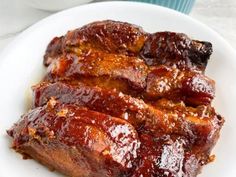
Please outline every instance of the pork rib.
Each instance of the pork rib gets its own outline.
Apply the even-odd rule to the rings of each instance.
[[[63,83],[58,82],[54,83],[43,83],[33,87],[34,99],[33,103],[35,107],[45,105],[52,97],[62,103],[71,104],[75,104],[79,106],[87,107],[88,109],[93,110],[124,119],[131,123],[137,129],[143,127],[154,133],[159,132],[163,132],[167,134],[177,134],[185,136],[189,138],[193,144],[196,144],[202,146],[201,148],[207,151],[212,148],[212,146],[218,138],[220,129],[223,123],[222,117],[215,113],[214,109],[208,106],[202,106],[195,108],[187,107],[183,104],[179,104],[177,105],[171,102],[165,101],[160,101],[152,106],[147,104],[141,100],[124,94],[115,90],[105,90],[98,87],[85,86],[84,84],[76,85],[75,86]]]
[[[215,87],[215,82],[201,73],[197,72],[168,67],[163,65],[153,68],[149,68],[141,59],[134,57],[129,57],[124,55],[112,54],[108,54],[98,51],[91,51],[74,55],[70,54],[55,61],[49,66],[45,80],[51,82],[69,80],[84,82],[91,85],[97,85],[106,88],[115,88],[124,93],[126,93],[134,96],[143,94],[144,98],[151,99],[170,98],[170,99],[179,101],[181,100],[188,104],[193,105],[210,104],[214,97]]]
[[[44,59],[44,63],[47,67],[51,63],[52,59],[56,59],[61,53],[68,53],[72,51],[81,51],[89,49],[96,49],[107,53],[120,54],[131,56],[140,56],[149,65],[157,65],[164,64],[170,66],[174,65],[180,68],[196,69],[204,72],[209,58],[212,53],[212,44],[204,41],[192,40],[185,34],[172,32],[159,32],[151,34],[143,31],[140,27],[127,23],[118,22],[110,20],[105,20],[91,23],[75,30],[69,32],[63,37],[53,39],[48,46]]]
[[[96,112],[72,105],[60,104],[54,100],[50,100],[46,106],[36,108],[22,116],[22,119],[7,133],[14,138],[13,147],[18,151],[29,155],[45,164],[62,172],[70,176],[119,176],[134,166],[140,144],[136,130],[127,121]]]
[[[141,57],[145,60],[148,65],[158,65],[163,64],[169,66],[175,66],[179,68],[184,69],[198,70],[204,72],[209,59],[212,52],[212,44],[208,42],[192,40],[186,35],[181,33],[167,32],[158,32],[148,36],[148,39],[146,40],[141,52],[140,53]]]
[[[48,45],[44,58],[44,64],[47,68],[47,72],[43,80],[33,87],[33,107],[6,133],[13,138],[13,148],[24,155],[35,159],[47,166],[73,177],[189,177],[195,177],[200,173],[202,166],[212,161],[211,151],[219,137],[224,120],[210,104],[215,96],[215,82],[205,75],[205,70],[212,51],[212,43],[190,39],[186,34],[171,32],[165,32],[147,33],[137,26],[127,23],[108,20],[91,23],[77,29],[70,31],[64,36],[54,38]]]

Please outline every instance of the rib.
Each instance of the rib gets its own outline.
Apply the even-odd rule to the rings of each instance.
[[[206,154],[202,155],[195,152],[188,148],[189,141],[184,137],[172,135],[161,135],[157,137],[153,138],[153,135],[147,134],[149,133],[145,133],[140,135],[140,140],[142,143],[140,151],[140,155],[139,159],[140,159],[137,166],[133,172],[132,177],[154,177],[156,176],[161,177],[163,176],[178,177],[182,176],[187,177],[192,177],[197,175],[201,169],[203,165],[209,162],[209,155]]]
[[[188,36],[182,33],[168,32],[169,31],[155,33],[151,34],[144,32],[142,28],[128,23],[120,22],[108,20],[91,23],[75,30],[69,32],[64,36],[58,38],[54,38],[49,44],[44,57],[44,64],[47,66],[62,53],[68,53],[76,51],[80,52],[84,50],[93,49],[99,50],[107,53],[120,54],[131,56],[140,56],[149,66],[158,65],[176,66],[182,69],[195,69],[199,71],[204,72],[208,61],[212,52],[212,44],[208,42],[195,40],[190,39]]]
[[[200,154],[192,149],[189,145],[189,141],[184,137],[173,135],[157,134],[151,135],[146,132],[139,132],[139,136],[132,126],[128,122],[124,120],[88,110],[85,108],[69,104],[61,104],[52,99],[43,107],[38,107],[23,115],[21,120],[7,133],[14,138],[13,147],[17,151],[34,158],[42,163],[67,175],[76,177],[91,176],[120,176],[135,177],[142,176],[146,177],[153,176],[160,176],[167,173],[173,177],[184,176],[188,177],[195,176],[199,171],[202,165],[208,163],[210,158],[208,153]]]
[[[150,72],[149,72],[146,80],[147,84],[145,96],[150,99],[155,100],[162,98],[170,99],[176,101],[184,101],[186,104],[194,106],[201,105],[209,105],[213,99],[215,95],[215,82],[211,79],[204,75],[200,73],[186,70],[182,71],[176,68],[171,68],[164,65],[160,65],[162,66],[157,67]]]
[[[46,80],[55,80],[59,79],[63,77],[62,79],[68,78],[72,78],[76,79],[82,77],[108,77],[113,78],[117,80],[123,80],[127,82],[132,88],[141,89],[145,89],[145,82],[147,70],[148,69],[142,60],[138,59],[134,57],[130,57],[123,55],[109,54],[97,51],[90,51],[92,50],[75,55],[69,54],[59,59],[54,62],[49,66],[47,75]]]
[[[54,100],[50,100],[46,106],[36,108],[23,115],[21,120],[8,131],[8,134],[14,138],[13,148],[20,152],[32,157],[49,166],[67,175],[76,177],[85,176],[119,176],[134,167],[137,159],[137,154],[140,144],[136,130],[126,121],[122,119],[113,117],[72,105],[59,103]]]
[[[198,72],[177,69],[162,65],[154,68],[148,68],[143,61],[135,57],[130,57],[122,55],[108,54],[102,52],[89,50],[88,52],[74,55],[68,55],[57,60],[49,66],[47,75],[45,80],[53,82],[60,80],[75,80],[92,83],[104,88],[115,88],[122,92],[133,96],[142,94],[145,98],[155,100],[162,98],[170,98],[177,101],[181,100],[190,105],[194,105],[195,106],[204,104],[205,105],[210,104],[215,95],[215,82],[202,74]]]
[[[212,52],[212,45],[208,42],[192,40],[186,35],[181,33],[167,32],[160,32],[149,34],[143,31],[140,27],[127,23],[108,20],[91,23],[75,30],[69,31],[66,35],[52,40],[48,46],[44,59],[44,65],[49,66],[47,75],[45,79],[49,81],[66,80],[82,80],[89,83],[94,83],[102,87],[116,88],[125,93],[133,96],[142,94],[144,92],[144,96],[150,99],[168,98],[185,101],[185,103],[193,106],[210,104],[214,96],[214,81],[208,78],[203,74],[209,58]],[[159,74],[163,64],[168,71],[164,76]],[[172,76],[176,79],[174,85]],[[161,77],[167,79],[165,83]],[[176,72],[180,78],[175,77]]]
[[[59,48],[53,46],[64,46],[61,50],[63,52],[69,52],[72,50],[81,51],[92,48],[107,52],[107,53],[122,54],[130,56],[137,56],[143,45],[146,38],[146,33],[139,27],[128,23],[120,22],[109,20],[101,21],[94,22],[72,31],[69,31],[65,36],[63,41],[56,38],[48,45],[48,48],[44,57],[44,63],[46,66],[50,64],[52,58],[57,59],[57,53],[52,53],[53,48]]]
[[[62,55],[63,55],[63,44],[64,36],[60,36],[62,37],[57,37],[53,38],[48,45],[48,48],[47,46],[46,52],[44,56],[44,64],[45,66],[49,66],[53,61]]]
[[[184,69],[198,70],[199,71],[204,72],[211,54],[212,54],[212,44],[208,42],[192,40],[186,35],[182,33],[166,32],[157,32],[149,35],[139,55],[145,60],[147,64],[151,66],[156,65],[161,65],[163,64],[169,66],[176,66],[177,68]]]
[[[89,109],[104,113],[104,114],[108,114],[115,117],[119,117],[125,119],[127,119],[135,124],[141,124],[145,118],[145,116],[148,116],[147,112],[148,107],[143,101],[129,96],[115,90],[102,89],[96,86],[88,86],[81,83],[76,83],[76,85],[60,82],[52,83],[44,82],[32,87],[33,89],[33,107],[43,106],[52,98],[60,102],[68,104],[75,104],[79,106],[83,106]],[[140,121],[137,120],[138,116]]]
[[[212,46],[210,42],[192,40],[186,34],[165,31],[151,34],[144,31],[139,27],[132,24],[108,20],[91,23],[69,32],[63,36],[54,38],[48,45],[44,58],[44,64],[47,68],[46,76],[40,83],[32,87],[33,91],[33,104],[30,110],[6,133],[13,138],[13,148],[25,157],[32,157],[50,168],[55,169],[69,176],[78,177],[92,177],[96,176],[117,177],[161,177],[165,176],[172,177],[195,177],[200,173],[202,166],[212,161],[211,151],[219,137],[220,131],[224,123],[224,119],[215,110],[210,104],[215,95],[215,82],[204,74],[210,56],[212,52]]]
[[[107,90],[96,87],[87,86],[83,84],[73,86],[68,84],[58,82],[56,83],[42,83],[33,87],[34,99],[33,103],[35,107],[45,105],[49,99],[53,98],[63,103],[70,104],[74,104],[86,107],[89,109],[93,110],[124,119],[131,123],[137,130],[143,127],[153,132],[163,132],[167,134],[177,134],[185,136],[192,140],[192,144],[196,144],[203,147],[201,148],[207,150],[212,149],[212,145],[218,138],[220,129],[224,121],[223,121],[222,117],[215,113],[214,109],[209,106],[202,106],[195,108],[187,107],[183,104],[178,104],[168,101],[161,101],[153,103],[153,106],[146,104],[141,100],[124,94],[115,90]]]
[[[71,47],[81,49],[89,48],[89,49],[93,48],[101,50],[109,53],[122,54],[134,56],[138,54],[142,47],[146,38],[146,33],[142,29],[142,28],[128,23],[109,20],[103,21],[98,21],[84,26],[76,30],[70,31],[66,34],[65,39],[65,49],[70,51]]]

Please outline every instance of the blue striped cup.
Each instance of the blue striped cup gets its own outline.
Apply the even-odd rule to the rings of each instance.
[[[166,7],[173,9],[174,9],[183,13],[188,14],[190,13],[195,2],[195,0],[133,0],[135,1],[151,3]]]

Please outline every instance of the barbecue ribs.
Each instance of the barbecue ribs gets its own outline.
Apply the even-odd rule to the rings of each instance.
[[[107,20],[95,22],[69,32],[64,36],[54,38],[48,45],[44,59],[44,64],[47,68],[47,73],[42,81],[32,87],[33,93],[32,109],[25,113],[17,123],[7,132],[13,139],[12,147],[26,157],[35,159],[52,169],[58,170],[66,175],[74,177],[188,177],[196,177],[204,165],[212,161],[211,151],[218,139],[224,120],[210,104],[215,96],[215,82],[204,74],[208,60],[212,52],[212,45],[208,42],[192,40],[184,34],[171,32],[159,32],[151,34],[144,31],[140,27],[127,23]]]

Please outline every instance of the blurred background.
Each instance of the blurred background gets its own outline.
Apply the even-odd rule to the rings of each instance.
[[[41,19],[46,17],[62,9],[84,3],[90,3],[97,2],[100,0],[37,0],[0,0],[0,51],[10,42],[21,32],[27,28]],[[216,31],[222,36],[236,49],[236,0],[135,0],[140,1],[152,3],[170,7],[182,12],[204,23]],[[57,2],[61,1],[61,3]]]

